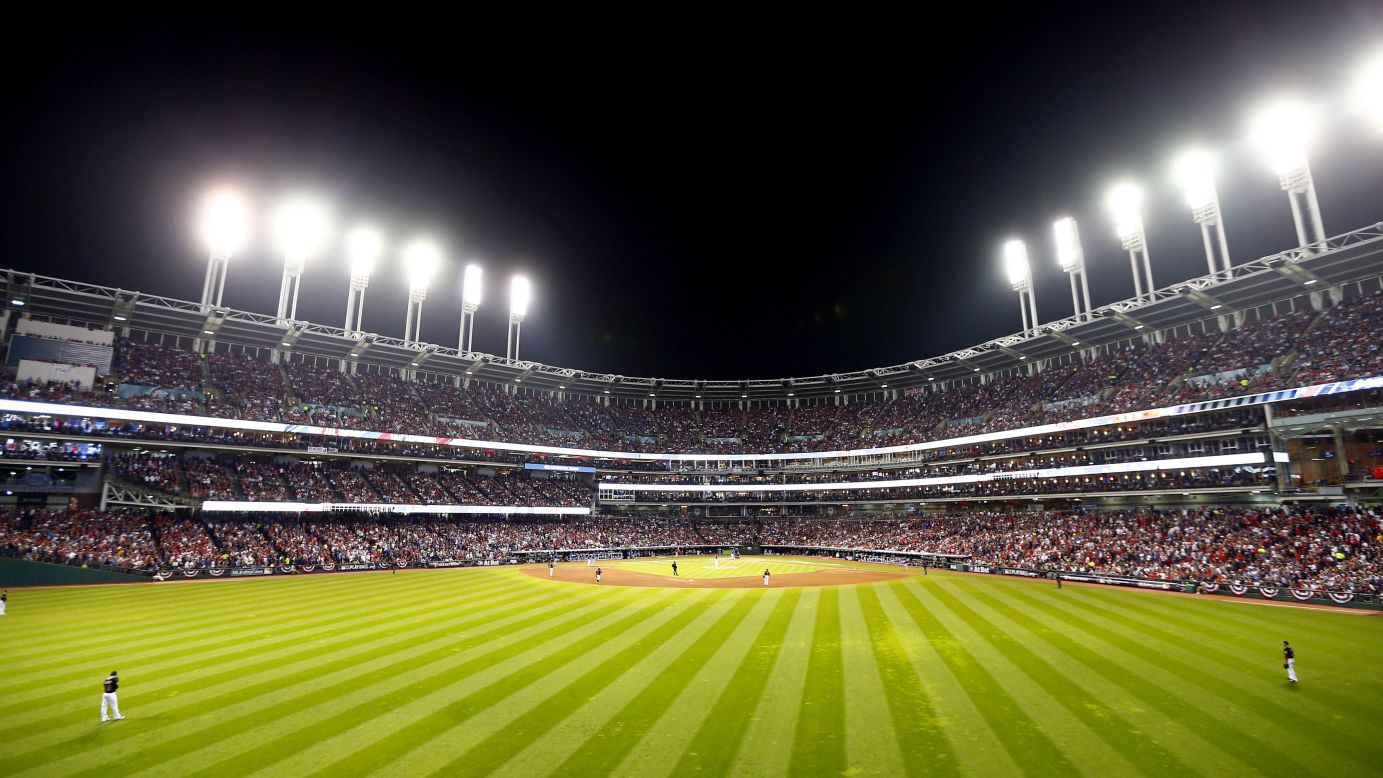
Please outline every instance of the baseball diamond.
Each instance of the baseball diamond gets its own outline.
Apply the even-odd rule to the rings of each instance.
[[[397,575],[360,573],[275,579],[24,590],[24,620],[7,624],[5,672],[0,678],[0,761],[8,775],[224,773],[252,774],[739,775],[1063,774],[1112,775],[1375,774],[1383,760],[1383,741],[1368,735],[1383,714],[1383,620],[1353,611],[1315,611],[1198,597],[957,573],[909,571],[889,581],[845,586],[726,589],[574,586],[545,579],[545,564],[534,578],[518,567],[404,571]],[[122,675],[121,705],[129,720],[111,726],[96,723],[90,679],[106,672],[114,657]],[[1272,665],[1282,634],[1300,635],[1302,686],[1289,687]],[[855,569],[850,563],[799,560],[806,568]],[[641,561],[617,563],[611,571],[655,565]],[[682,562],[699,576],[706,559]],[[558,566],[585,575],[583,563]]]

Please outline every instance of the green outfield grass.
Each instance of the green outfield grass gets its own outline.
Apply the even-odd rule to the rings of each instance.
[[[1244,604],[1217,599],[941,573],[870,585],[797,589],[661,589],[552,582],[511,569],[474,569],[15,591],[0,625],[0,775],[503,775],[507,776],[874,775],[1378,775],[1383,762],[1383,618]],[[113,668],[123,677],[120,699],[126,722],[98,723],[99,683]],[[1284,637],[1298,647],[1300,686],[1286,683],[1278,650]]]
[[[728,557],[698,556],[676,558],[679,577],[691,579],[729,578],[738,577],[761,577],[767,568],[773,576],[791,573],[803,573],[842,568],[850,563],[836,563],[813,560],[785,559],[774,557],[746,557],[736,561]],[[606,565],[643,573],[673,577],[671,566],[674,559],[670,558],[626,560],[610,562]]]

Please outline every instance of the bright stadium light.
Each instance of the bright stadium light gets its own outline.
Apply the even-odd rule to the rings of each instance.
[[[475,313],[481,303],[483,290],[483,271],[479,265],[472,263],[464,267],[462,289],[462,313],[458,349],[467,352],[472,351],[472,345],[474,330],[474,319]]]
[[[1218,167],[1216,157],[1205,149],[1192,148],[1183,152],[1174,162],[1174,173],[1179,182],[1192,213],[1193,221],[1201,226],[1208,267],[1210,275],[1228,277],[1231,265],[1215,184]]]
[[[358,333],[361,329],[364,292],[368,285],[370,275],[383,249],[383,238],[377,230],[367,226],[361,226],[353,229],[347,237],[347,250],[351,276],[346,312],[345,330],[349,333]]]
[[[521,325],[527,314],[531,298],[531,286],[529,281],[525,276],[517,275],[512,278],[510,292],[510,317],[509,336],[506,351],[506,356],[514,360],[518,359]]]
[[[1037,329],[1038,323],[1029,259],[1025,243],[1021,240],[1013,239],[1004,243],[1002,253],[1005,272],[1012,288],[1019,293],[1020,307],[1023,323],[1023,331],[1027,332]]]
[[[405,331],[405,342],[415,344],[420,340],[421,307],[431,280],[441,263],[441,250],[433,243],[425,239],[418,239],[408,245],[403,254],[405,269],[410,288]]]
[[[308,198],[298,196],[283,203],[274,213],[273,230],[275,244],[284,257],[284,270],[277,315],[280,326],[285,326],[287,322],[296,318],[296,308],[301,277],[306,261],[321,251],[325,244],[329,233],[330,221],[327,211],[322,205]]]
[[[1024,290],[1030,285],[1030,270],[1025,243],[1020,240],[1014,239],[1006,242],[1003,247],[1004,266],[1009,282],[1015,291]]]
[[[1091,310],[1090,298],[1082,246],[1077,222],[1072,217],[1065,217],[1056,221],[1053,226],[1058,264],[1070,277],[1072,291],[1074,314],[1078,318],[1083,315],[1088,318]],[[1081,304],[1082,297],[1078,292],[1078,277],[1080,289],[1083,293],[1084,311]]]
[[[248,234],[248,204],[235,190],[223,188],[211,192],[203,202],[198,219],[198,233],[209,253],[208,268],[201,301],[203,311],[220,306],[229,258],[244,247]]]
[[[1377,52],[1363,65],[1355,82],[1352,96],[1353,100],[1376,132],[1383,132],[1383,52]]]
[[[1314,139],[1316,120],[1312,108],[1294,98],[1286,97],[1267,104],[1251,118],[1250,136],[1263,152],[1272,171],[1277,175],[1281,189],[1288,194],[1300,245],[1305,248],[1313,248],[1324,243],[1326,238],[1308,159],[1309,150]]]
[[[1143,279],[1146,278],[1147,291],[1150,296],[1154,289],[1142,217],[1143,194],[1141,188],[1132,182],[1122,182],[1112,187],[1108,196],[1107,203],[1115,222],[1115,229],[1124,249],[1129,251],[1134,280],[1136,297],[1143,298]]]

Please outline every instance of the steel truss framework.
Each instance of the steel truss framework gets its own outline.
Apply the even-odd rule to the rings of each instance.
[[[200,303],[10,270],[0,270],[9,309],[44,318],[122,328],[244,347],[279,351],[406,372],[422,369],[437,376],[511,384],[552,392],[632,400],[731,402],[827,400],[926,387],[933,381],[956,381],[1073,356],[1084,350],[1351,283],[1377,278],[1383,269],[1383,222],[1306,247],[1295,248],[1236,266],[1218,274],[1191,279],[1081,314],[1037,326],[1029,332],[1006,336],[948,354],[880,368],[796,378],[724,381],[667,379],[591,372],[406,340],[301,321],[282,322],[277,316],[218,307],[208,310]]]

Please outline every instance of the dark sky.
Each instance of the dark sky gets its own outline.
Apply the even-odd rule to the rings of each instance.
[[[999,268],[999,246],[1009,236],[1025,236],[1033,253],[1041,319],[1070,315],[1069,289],[1050,252],[1050,221],[1071,214],[1080,221],[1096,306],[1131,295],[1130,271],[1102,206],[1104,188],[1130,175],[1145,182],[1150,249],[1159,286],[1206,272],[1198,234],[1168,174],[1171,156],[1188,141],[1201,141],[1222,153],[1222,195],[1231,252],[1240,261],[1288,248],[1295,242],[1285,196],[1245,138],[1246,116],[1260,99],[1290,88],[1321,105],[1325,121],[1313,167],[1329,234],[1383,220],[1383,139],[1346,112],[1342,97],[1362,57],[1383,45],[1383,3],[1241,3],[1194,11],[1163,3],[1135,12],[1120,3],[1006,13],[988,3],[958,18],[598,18],[492,21],[455,15],[390,22],[388,7],[370,10],[357,30],[292,20],[69,19],[12,30],[4,54],[2,266],[190,299],[198,298],[206,260],[191,231],[197,197],[213,183],[234,182],[252,197],[262,217],[282,195],[307,190],[331,202],[343,227],[367,218],[386,228],[395,246],[416,233],[435,236],[449,258],[424,307],[424,339],[455,346],[461,264],[475,257],[487,271],[487,300],[478,317],[476,348],[503,353],[508,276],[525,271],[536,288],[521,355],[551,364],[634,375],[682,378],[769,378],[861,369],[942,354],[1019,329],[1017,303]],[[233,260],[225,298],[230,307],[273,313],[281,269],[261,221],[253,245]],[[340,326],[348,278],[339,247],[307,267],[299,317]],[[367,292],[365,329],[401,337],[406,291],[397,257],[389,258]]]

